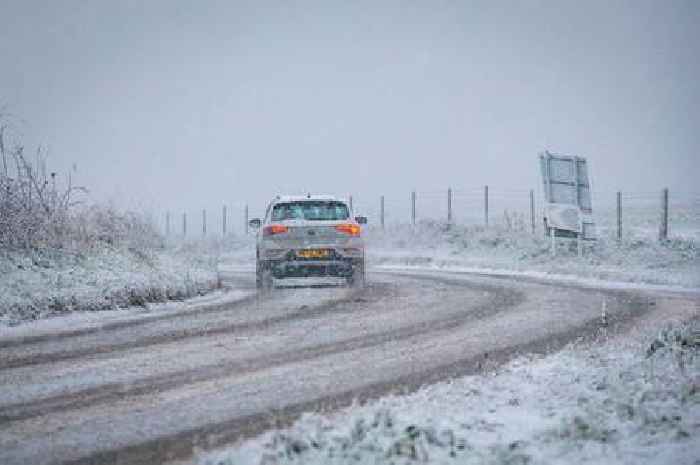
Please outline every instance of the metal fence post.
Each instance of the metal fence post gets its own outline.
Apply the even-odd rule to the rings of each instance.
[[[354,216],[354,214],[355,214],[353,206],[353,197],[351,194],[349,197],[349,204],[350,210]]]
[[[622,194],[619,190],[617,193],[617,240],[621,242],[622,236]]]
[[[411,197],[412,212],[411,215],[412,221],[412,225],[415,226],[416,222],[416,192],[412,190]]]
[[[485,227],[489,227],[489,198],[488,185],[484,185],[484,221]]]
[[[244,210],[244,230],[246,235],[248,235],[249,231],[249,213],[248,206],[246,203]]]
[[[448,226],[452,224],[453,220],[452,211],[452,189],[448,187],[447,198],[447,218]]]
[[[662,191],[661,219],[659,234],[659,240],[663,241],[667,240],[668,236],[668,210],[669,192],[668,188],[664,188]]]
[[[183,237],[186,237],[187,235],[187,214],[185,213],[183,213],[182,221],[182,225]]]
[[[531,225],[532,233],[534,236],[536,228],[535,217],[535,207],[534,190],[531,189],[529,194],[530,196],[530,207]]]
[[[222,231],[224,238],[227,234],[227,208],[225,204],[222,208]]]
[[[202,212],[202,230],[203,236],[206,236],[207,230],[206,211],[206,209],[203,209]]]
[[[385,227],[385,199],[383,195],[380,198],[380,217],[381,227],[383,231]]]

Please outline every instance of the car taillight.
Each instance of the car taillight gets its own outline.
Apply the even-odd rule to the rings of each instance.
[[[265,236],[269,236],[288,232],[288,228],[286,226],[282,225],[278,225],[272,224],[274,225],[269,225],[263,228],[263,235]]]
[[[359,225],[350,223],[342,224],[335,226],[335,229],[340,232],[347,234],[351,236],[359,236],[361,232],[361,229]]]

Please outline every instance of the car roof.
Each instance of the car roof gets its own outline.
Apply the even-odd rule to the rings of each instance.
[[[338,198],[332,195],[314,195],[309,194],[305,195],[279,195],[273,199],[272,203],[292,202],[307,201],[336,201],[345,203],[347,200]]]

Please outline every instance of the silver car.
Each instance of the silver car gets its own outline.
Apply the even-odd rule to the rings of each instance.
[[[351,209],[346,201],[330,196],[308,195],[306,196],[278,196],[268,205],[264,219],[254,219],[250,221],[251,227],[258,228],[256,248],[256,284],[259,289],[270,289],[273,285],[273,278],[333,276],[345,278],[350,286],[363,286],[365,281],[365,247],[361,232],[361,225],[367,222],[365,217],[353,217]]]

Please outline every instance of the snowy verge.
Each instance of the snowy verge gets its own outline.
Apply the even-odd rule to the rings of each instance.
[[[609,342],[597,346],[571,347],[552,355],[520,357],[489,375],[470,376],[429,386],[407,396],[389,396],[328,415],[307,413],[288,429],[271,431],[229,449],[200,456],[196,461],[201,465],[348,464],[352,463],[373,464],[519,464],[536,463],[559,464],[581,463],[632,464],[642,463],[688,465],[697,463],[700,452],[700,338],[697,325],[685,324],[662,330],[657,336]]]
[[[582,257],[577,256],[575,242],[560,239],[556,257],[551,255],[549,240],[525,231],[496,226],[486,229],[481,227],[454,225],[448,228],[445,224],[426,221],[414,226],[388,226],[386,231],[370,227],[366,233],[368,265],[373,266],[417,266],[435,269],[466,269],[493,272],[519,272],[538,273],[542,276],[572,276],[592,280],[667,285],[690,288],[700,288],[700,235],[692,234],[675,237],[662,243],[650,236],[636,236],[619,241],[604,233],[595,243],[586,243]]]
[[[116,247],[101,243],[87,250],[75,251],[48,249],[33,251],[0,251],[0,325],[11,326],[42,318],[80,311],[105,311],[136,307],[147,308],[149,303],[180,301],[222,288],[219,264],[221,254],[228,249],[236,249],[239,245],[212,241],[201,242],[173,243],[166,246],[145,248]]]
[[[12,326],[0,325],[0,344],[7,341],[51,335],[86,330],[107,328],[111,325],[128,321],[139,321],[143,322],[153,319],[158,319],[164,313],[171,315],[181,315],[196,311],[200,308],[236,302],[252,295],[256,291],[242,290],[214,290],[204,295],[195,297],[182,301],[173,301],[154,303],[147,303],[143,306],[121,308],[117,310],[91,311],[79,311],[62,315],[58,318],[46,318],[24,322],[20,325]]]
[[[585,278],[572,275],[566,275],[540,271],[518,271],[499,269],[453,266],[424,266],[402,265],[376,265],[370,269],[375,272],[405,273],[409,274],[416,273],[424,274],[439,273],[457,275],[481,275],[493,277],[503,277],[527,280],[540,283],[555,283],[575,286],[581,288],[619,290],[629,290],[646,291],[656,293],[670,293],[678,295],[700,296],[700,288],[684,287],[682,286],[633,282],[612,281],[593,278]]]

